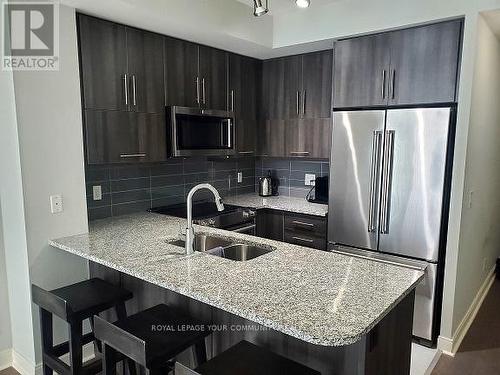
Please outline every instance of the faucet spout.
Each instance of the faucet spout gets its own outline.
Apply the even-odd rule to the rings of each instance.
[[[207,183],[202,183],[204,184],[199,184],[193,187],[188,194],[187,199],[187,221],[186,240],[185,247],[186,255],[194,254],[194,240],[195,236],[192,221],[192,201],[194,194],[198,191],[202,189],[207,189],[211,191],[215,197],[215,201],[218,211],[224,211],[224,206],[222,200],[218,192],[212,185]]]

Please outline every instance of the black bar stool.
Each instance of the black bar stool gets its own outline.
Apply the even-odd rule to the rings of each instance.
[[[82,362],[82,350],[84,345],[93,341],[99,349],[100,345],[96,340],[93,333],[82,335],[82,324],[85,319],[89,319],[93,328],[93,316],[111,308],[115,308],[118,319],[126,319],[125,301],[132,298],[132,293],[126,290],[108,283],[100,279],[92,279],[49,291],[32,284],[32,301],[39,306],[41,327],[43,366],[44,375],[53,374],[53,370],[62,375],[95,374],[101,371],[102,365],[100,355],[84,364]],[[69,334],[69,340],[63,343],[54,346],[53,339],[53,314],[68,322]],[[58,357],[70,352],[70,367]],[[135,368],[129,368],[130,372],[135,373]]]
[[[202,364],[193,370],[177,362],[175,365],[175,375],[277,375],[281,374],[292,375],[321,375],[320,373],[305,366],[269,351],[246,341],[242,341],[208,361]]]
[[[206,354],[205,339],[210,333],[204,324],[190,317],[179,313],[166,305],[161,304],[128,317],[113,324],[99,317],[95,316],[95,336],[103,343],[104,365],[104,375],[116,375],[117,355],[121,354],[133,360],[145,369],[146,373],[151,375],[165,373],[173,369],[175,363],[172,359],[191,346],[194,350],[195,359],[198,365],[206,361]]]

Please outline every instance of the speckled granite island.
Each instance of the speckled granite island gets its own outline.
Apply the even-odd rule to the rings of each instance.
[[[274,251],[245,262],[239,262],[204,253],[185,256],[182,248],[169,243],[179,237],[179,230],[185,226],[185,220],[149,213],[145,213],[91,222],[89,233],[49,241],[52,246],[88,259],[92,276],[101,277],[130,289],[134,294],[134,298],[127,307],[129,314],[161,302],[177,306],[196,317],[219,326],[207,342],[209,355],[218,353],[244,338],[269,348],[326,374],[406,374],[409,370],[414,294],[414,289],[423,276],[422,272],[411,269],[335,253],[326,252],[211,228],[195,227],[196,233],[205,233],[225,237],[236,243],[255,242]]]

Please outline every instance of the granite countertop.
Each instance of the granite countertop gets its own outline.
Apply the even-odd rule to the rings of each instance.
[[[195,226],[196,233],[210,233],[242,242],[255,242],[276,250],[246,262],[238,262],[199,252],[189,256],[184,255],[184,249],[167,243],[178,237],[179,229],[185,227],[185,220],[151,213],[137,214],[92,222],[88,233],[50,241],[50,245],[173,291],[313,344],[328,346],[342,346],[354,343],[370,330],[394,307],[413,290],[423,276],[423,272],[407,268],[341,254],[321,251],[212,228]]]
[[[305,198],[301,198],[280,196],[262,197],[254,193],[252,194],[237,195],[230,197],[224,198],[225,203],[244,207],[255,208],[266,208],[304,214],[319,216],[327,216],[328,210],[328,205],[308,202]]]

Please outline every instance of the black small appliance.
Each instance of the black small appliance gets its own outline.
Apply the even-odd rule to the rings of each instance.
[[[315,193],[314,192],[314,197],[308,196],[308,201],[315,203],[327,204],[328,202],[329,188],[329,179],[328,175],[323,177],[317,177],[315,180],[315,185],[314,189]]]

